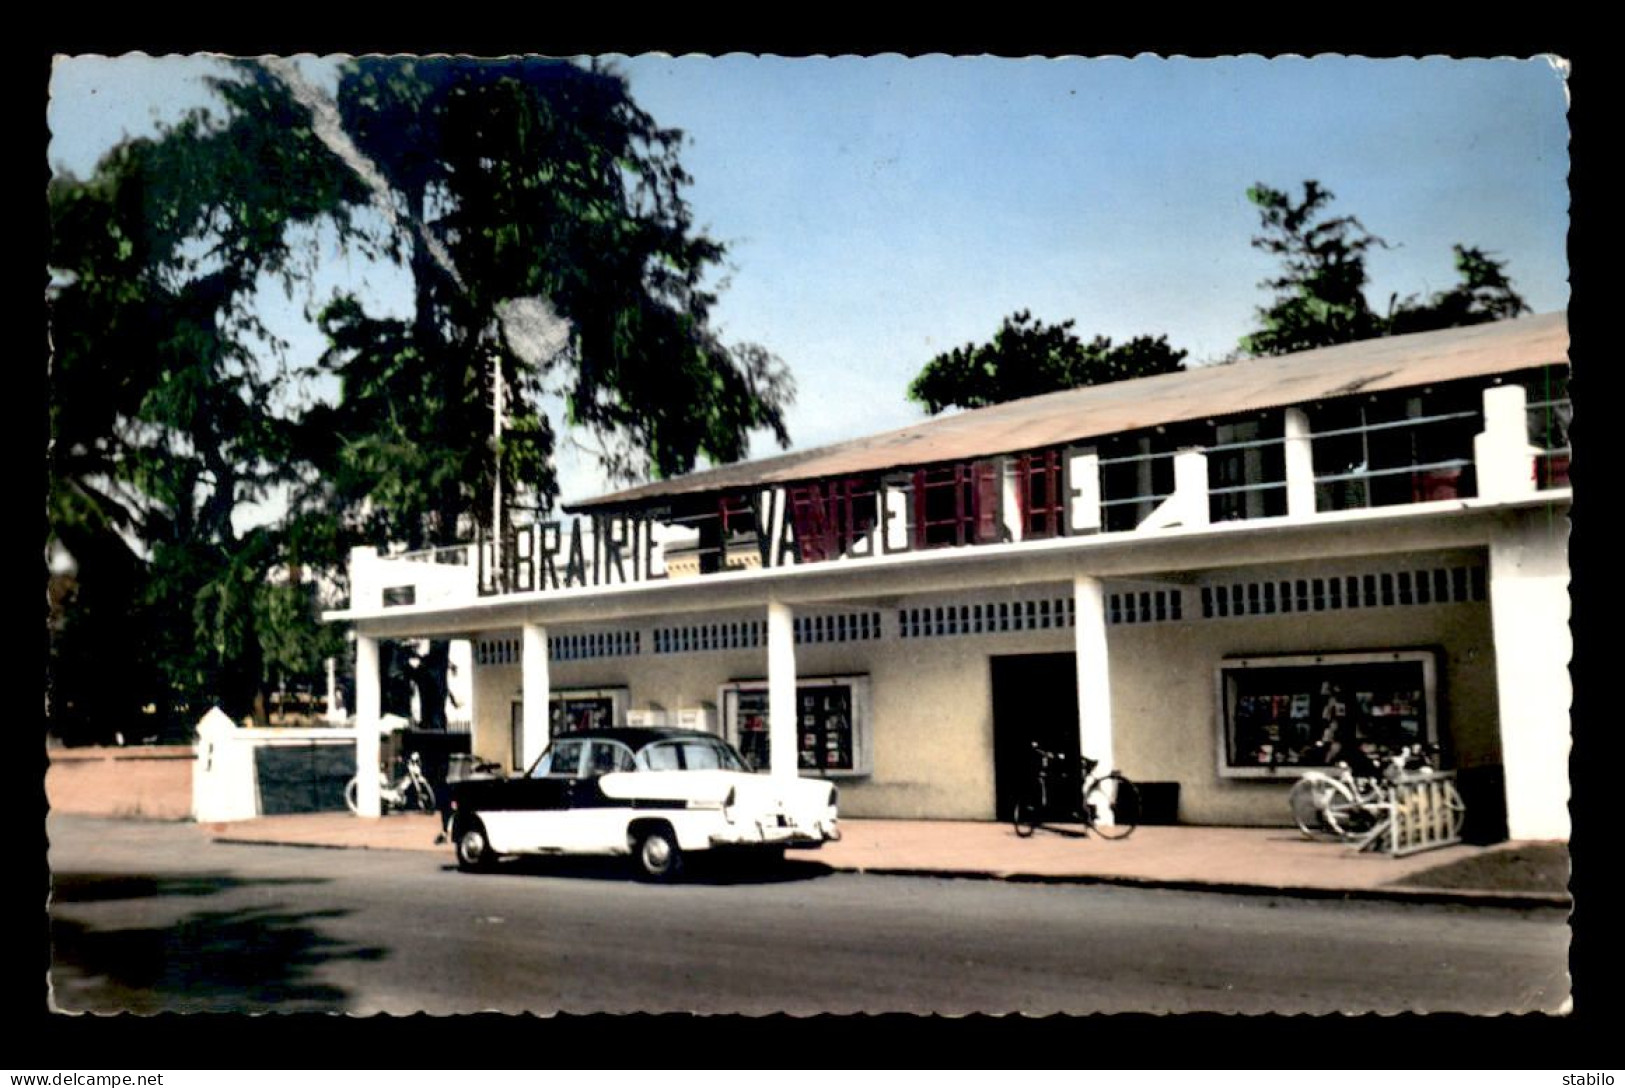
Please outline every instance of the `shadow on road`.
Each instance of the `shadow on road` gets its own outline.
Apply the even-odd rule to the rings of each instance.
[[[152,1013],[169,1011],[250,1012],[343,1011],[347,1006],[346,990],[318,979],[316,971],[333,961],[377,961],[389,954],[384,948],[347,945],[321,934],[319,922],[351,913],[343,910],[289,911],[277,904],[183,913],[172,921],[120,927],[86,918],[120,900],[202,897],[245,887],[326,883],[315,879],[243,879],[220,875],[148,876],[96,873],[60,873],[56,874],[51,922],[53,1007],[60,1012],[117,1012]]]
[[[833,874],[833,868],[819,862],[796,860],[766,862],[758,859],[729,859],[695,856],[687,859],[682,874],[674,883],[685,885],[723,886],[777,884],[815,880]],[[548,857],[526,856],[505,859],[491,872],[499,874],[542,876],[635,884],[641,882],[629,859],[622,857]],[[454,870],[455,865],[445,865],[446,870]]]
[[[54,903],[84,903],[171,896],[200,897],[249,886],[313,884],[326,882],[316,878],[242,878],[221,874],[194,874],[165,877],[119,873],[70,873],[53,874],[51,896]]]

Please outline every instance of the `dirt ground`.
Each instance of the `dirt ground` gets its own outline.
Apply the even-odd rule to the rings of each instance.
[[[1418,872],[1394,882],[1399,885],[1451,889],[1484,889],[1509,892],[1566,893],[1569,885],[1570,861],[1567,846],[1562,843],[1526,843],[1487,851],[1479,855]]]

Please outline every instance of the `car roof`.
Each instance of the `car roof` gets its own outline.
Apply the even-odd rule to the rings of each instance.
[[[569,740],[613,740],[625,745],[635,752],[644,747],[659,741],[678,739],[705,739],[722,742],[723,738],[705,731],[668,727],[614,727],[574,731],[559,734],[550,739],[559,742]]]

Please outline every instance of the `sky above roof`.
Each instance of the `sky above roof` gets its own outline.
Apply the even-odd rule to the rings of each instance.
[[[1391,245],[1368,254],[1372,305],[1454,284],[1451,245],[1475,245],[1505,261],[1516,286],[1537,313],[1567,307],[1568,133],[1565,67],[1550,58],[1484,60],[1317,58],[788,58],[617,56],[636,101],[663,125],[683,130],[695,223],[729,247],[727,282],[713,316],[726,339],[760,342],[787,362],[801,390],[788,422],[797,449],[903,426],[924,416],[904,395],[909,381],[934,354],[992,337],[1004,316],[1024,308],[1048,324],[1073,319],[1081,336],[1165,335],[1197,365],[1226,356],[1250,327],[1273,262],[1248,245],[1259,224],[1245,191],[1256,182],[1291,191],[1313,177],[1337,195],[1333,211],[1354,215]],[[202,58],[65,58],[52,70],[49,163],[84,176],[111,145],[207,101]],[[401,277],[354,261],[332,260],[313,288],[358,287],[401,306]],[[610,490],[584,458],[572,455],[562,468],[566,500]],[[297,354],[321,350],[291,311],[286,329]],[[767,437],[756,438],[755,456],[777,452]],[[304,66],[319,81],[332,67],[313,61]]]

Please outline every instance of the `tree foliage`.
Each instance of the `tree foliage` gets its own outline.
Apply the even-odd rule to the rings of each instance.
[[[547,392],[563,397],[568,422],[591,432],[612,472],[623,477],[680,474],[702,456],[721,462],[745,455],[751,430],[766,428],[787,444],[783,415],[792,387],[780,363],[758,345],[727,346],[711,331],[712,277],[724,247],[695,230],[683,191],[689,180],[678,159],[681,133],[660,127],[632,101],[623,78],[601,68],[536,58],[473,63],[448,59],[366,58],[345,67],[337,94],[343,128],[386,181],[399,214],[376,248],[411,272],[414,314],[404,319],[369,314],[357,297],[339,298],[321,317],[331,348],[322,363],[343,382],[344,397],[335,408],[312,416],[338,503],[369,518],[378,541],[448,544],[484,516],[498,459],[491,443],[470,439],[491,433],[491,361],[502,367],[506,412],[501,462],[506,492],[521,490],[545,507],[557,492],[550,462],[556,441],[542,401]],[[549,312],[559,333],[544,345],[513,316],[516,302]]]
[[[1095,385],[1182,370],[1185,351],[1170,347],[1165,336],[1140,336],[1118,345],[1101,335],[1086,343],[1073,334],[1074,321],[1048,326],[1024,310],[1006,318],[990,343],[965,345],[931,359],[909,386],[908,396],[934,415],[950,407],[975,408],[1085,385]]]
[[[1373,247],[1386,247],[1386,241],[1368,232],[1356,217],[1324,214],[1335,195],[1313,180],[1305,181],[1302,199],[1294,202],[1288,194],[1260,184],[1248,189],[1248,199],[1259,208],[1263,233],[1252,238],[1253,246],[1279,259],[1282,271],[1259,284],[1275,293],[1273,303],[1258,310],[1260,328],[1242,338],[1241,349],[1249,355],[1278,355],[1382,335],[1382,321],[1371,309],[1363,291],[1368,281],[1364,254]]]
[[[1391,300],[1388,332],[1396,334],[1478,324],[1513,318],[1530,312],[1530,308],[1514,288],[1502,261],[1495,260],[1480,249],[1457,244],[1453,248],[1459,284],[1421,299],[1411,296],[1403,300]]]
[[[1373,310],[1366,296],[1368,250],[1388,247],[1387,241],[1369,232],[1355,216],[1333,216],[1327,211],[1335,195],[1314,180],[1306,180],[1301,199],[1259,183],[1246,193],[1260,212],[1262,233],[1252,239],[1253,246],[1279,259],[1281,271],[1259,284],[1275,294],[1270,304],[1257,310],[1259,327],[1239,341],[1245,355],[1278,355],[1387,335],[1481,323],[1516,316],[1529,310],[1500,263],[1478,249],[1455,245],[1456,268],[1462,280],[1455,287],[1426,296],[1391,297],[1386,314]]]
[[[501,462],[506,487],[546,506],[556,493],[545,395],[562,397],[568,422],[592,433],[615,471],[666,475],[745,454],[750,430],[764,428],[787,443],[783,412],[794,389],[781,363],[759,345],[724,345],[709,323],[723,247],[695,230],[685,199],[679,132],[658,127],[611,71],[563,62],[365,58],[344,66],[334,104],[313,99],[291,69],[243,62],[212,83],[221,106],[113,149],[88,180],[62,175],[50,185],[52,337],[50,534],[75,569],[55,582],[52,655],[53,709],[106,720],[148,700],[196,708],[217,701],[236,717],[257,706],[274,674],[315,669],[340,633],[317,624],[305,569],[337,566],[354,543],[419,546],[464,540],[486,508],[496,468],[489,373],[499,360],[507,391]],[[309,283],[333,236],[352,253],[400,265],[413,284],[408,316],[372,312],[358,292],[327,301],[317,318],[329,346],[316,368],[290,359],[260,317],[263,290]],[[158,677],[95,705],[93,657],[121,649],[131,677]],[[292,395],[320,371],[336,377],[341,393],[333,404]],[[261,503],[288,504],[282,517],[253,527],[245,515]]]
[[[267,410],[287,376],[278,349],[249,301],[262,278],[292,277],[298,266],[285,241],[289,225],[336,213],[349,181],[311,156],[309,142],[261,128],[246,131],[197,111],[153,139],[126,141],[106,156],[89,179],[60,175],[49,185],[52,355],[49,389],[49,506],[51,539],[76,567],[56,599],[50,696],[65,729],[131,730],[134,708],[217,701],[237,715],[255,708],[273,672],[287,660],[266,622],[297,623],[306,643],[320,643],[313,616],[272,615],[267,598],[280,593],[272,572],[287,560],[280,538],[266,529],[242,532],[234,517],[290,478],[290,421]],[[289,120],[295,107],[273,82],[262,80],[236,83],[225,94],[228,119],[244,108]]]

